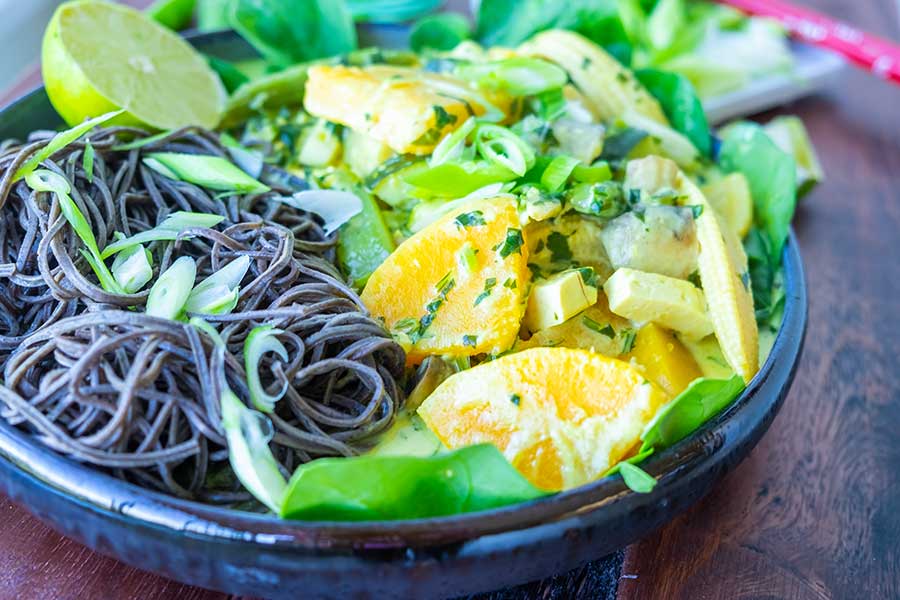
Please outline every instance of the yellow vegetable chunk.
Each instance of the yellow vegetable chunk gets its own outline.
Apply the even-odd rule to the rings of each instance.
[[[633,350],[623,358],[633,360],[643,372],[672,398],[680,394],[694,379],[703,376],[690,351],[670,332],[654,323],[648,323],[636,333]]]
[[[563,323],[597,302],[598,295],[596,286],[585,280],[584,274],[578,269],[571,269],[557,274],[534,284],[530,293],[524,319],[525,325],[532,333]],[[592,281],[595,277],[591,268],[584,268]]]
[[[418,414],[448,448],[458,448],[479,443],[491,443],[497,446],[514,467],[536,486],[549,490],[568,489],[594,480],[627,455],[637,442],[645,425],[667,400],[667,396],[630,364],[584,350],[561,348],[532,348],[491,361],[451,376],[419,407]]]
[[[527,262],[528,251],[522,240],[516,202],[510,195],[473,201],[457,208],[420,231],[404,242],[372,273],[361,296],[363,302],[375,317],[383,319],[387,328],[407,347],[410,362],[419,362],[426,356],[447,354],[462,356],[500,352],[509,348],[516,340],[525,306],[525,293],[529,277]],[[464,254],[474,258],[470,261],[460,259]]]
[[[555,347],[580,348],[612,357],[619,357],[630,343],[627,339],[631,331],[631,326],[628,321],[610,312],[604,294],[598,294],[598,301],[577,317],[569,320],[562,324],[539,331],[526,341],[521,342],[516,347],[521,349],[535,347]]]
[[[471,96],[465,96],[468,89],[463,82],[439,74],[427,74],[408,68],[383,66],[357,67],[333,66],[313,66],[309,70],[304,99],[305,108],[312,115],[344,125],[387,144],[395,152],[422,155],[431,152],[443,136],[455,130],[471,116],[481,116],[488,108]],[[508,101],[497,107],[501,110],[508,107]],[[491,100],[503,101],[501,96],[494,95]]]
[[[697,235],[700,246],[698,264],[700,277],[709,308],[709,315],[723,353],[730,366],[748,383],[759,369],[759,338],[747,266],[747,258],[736,234],[726,225],[720,224],[716,211],[692,181],[681,172],[678,177],[676,190],[687,197],[685,204],[702,205],[704,209],[697,220]]]
[[[668,121],[658,101],[642,86],[633,73],[600,47],[578,33],[562,30],[549,30],[537,34],[518,48],[521,54],[538,56],[554,62],[567,71],[573,83],[583,94],[595,116],[604,121],[611,121],[633,111],[637,114],[660,124],[668,126]]]
[[[747,234],[753,221],[753,201],[747,180],[742,173],[736,172],[727,175],[704,186],[702,192],[709,202],[715,209],[725,223],[741,238]]]
[[[707,315],[706,304],[703,292],[687,281],[653,273],[649,273],[627,268],[620,268],[603,284],[612,312],[636,322],[654,322],[696,340],[712,333],[713,327]]]

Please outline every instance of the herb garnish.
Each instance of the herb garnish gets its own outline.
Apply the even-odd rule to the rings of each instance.
[[[479,210],[475,210],[467,213],[463,213],[457,216],[454,221],[460,228],[485,225],[486,222],[483,216],[483,212]]]
[[[634,346],[636,335],[634,331],[629,329],[623,332],[623,344],[622,353],[626,354],[632,350]]]
[[[448,272],[435,286],[439,294],[425,306],[426,313],[419,320],[417,329],[410,334],[411,343],[417,343],[424,335],[429,326],[432,324],[437,312],[446,299],[448,293],[452,290],[455,285],[455,281],[452,277],[452,272]]]
[[[610,338],[615,338],[615,331],[609,323],[602,327],[599,323],[587,316],[583,316],[582,322],[587,328]]]
[[[485,299],[490,296],[492,290],[495,286],[497,282],[496,278],[491,277],[486,279],[484,285],[484,289],[476,298],[474,302],[473,306],[476,306]]]
[[[508,228],[503,242],[493,247],[494,250],[498,250],[501,257],[505,258],[514,253],[521,254],[521,247],[524,242],[522,235],[521,230],[513,228]]]
[[[449,125],[453,125],[457,122],[458,118],[457,116],[449,113],[443,106],[437,105],[433,105],[433,110],[435,114],[435,127],[440,130]]]
[[[553,230],[547,238],[547,246],[551,253],[551,260],[554,262],[563,262],[571,260],[572,254],[565,236],[559,232]]]
[[[505,288],[512,289],[516,289],[517,287],[517,283],[515,279],[511,277],[505,280],[503,284],[504,289]]]
[[[464,346],[476,347],[477,341],[477,335],[463,335],[462,342]]]
[[[703,205],[691,205],[687,207],[690,208],[694,219],[695,220],[699,218],[702,215],[704,207]]]
[[[520,395],[513,393],[515,394],[511,394],[510,398],[509,398],[512,403],[517,406],[520,406],[521,399]]]

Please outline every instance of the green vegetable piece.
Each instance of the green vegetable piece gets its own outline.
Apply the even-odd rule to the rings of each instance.
[[[794,158],[797,168],[797,198],[801,198],[811,191],[818,183],[824,179],[824,173],[814,147],[802,120],[798,117],[790,115],[783,115],[769,121],[764,127],[765,132],[776,145]]]
[[[196,264],[193,258],[186,256],[179,258],[165,271],[158,278],[150,290],[145,309],[146,315],[173,320],[178,319],[183,313],[185,304],[190,296],[196,276]]]
[[[362,0],[345,0],[348,7],[355,21],[359,22],[388,23],[404,23],[426,14],[436,9],[442,4],[442,0],[404,0],[384,1]]]
[[[530,96],[561,88],[568,82],[568,76],[564,70],[552,63],[537,58],[523,57],[515,57],[502,60],[462,65],[453,71],[456,76],[475,83],[482,88],[505,91],[514,96]]]
[[[231,28],[228,19],[228,6],[231,0],[197,0],[197,5],[196,9],[197,17],[197,27],[199,31],[204,32],[225,30]]]
[[[547,191],[552,193],[561,190],[580,162],[576,159],[568,156],[556,156],[546,168],[541,177],[541,184]]]
[[[451,50],[464,40],[470,38],[471,30],[468,18],[458,13],[448,12],[423,17],[414,24],[410,32],[410,46],[416,53],[426,49],[443,50]]]
[[[223,216],[214,214],[179,211],[168,216],[163,222],[152,229],[138,233],[127,238],[120,239],[106,246],[101,253],[101,258],[105,259],[117,253],[137,245],[157,241],[176,240],[180,234],[189,229],[196,228],[208,228],[213,227],[224,220]]]
[[[254,79],[238,87],[227,101],[221,124],[222,128],[231,128],[242,124],[259,110],[271,109],[301,105],[310,64],[298,64],[280,71]]]
[[[175,31],[183,29],[190,25],[197,0],[157,0],[146,9],[146,14],[159,23]]]
[[[664,50],[672,45],[678,32],[683,29],[686,17],[684,4],[684,0],[659,0],[648,17],[646,25],[646,38],[653,49]]]
[[[483,212],[479,210],[475,210],[473,211],[459,214],[453,221],[461,228],[466,228],[476,226],[481,226],[487,224],[483,216]]]
[[[507,128],[492,124],[482,124],[475,130],[475,145],[479,154],[486,160],[500,167],[504,167],[520,177],[524,175],[535,163],[535,154],[531,147],[521,138]]]
[[[285,67],[304,61],[347,53],[357,48],[357,39],[352,17],[345,3],[332,0],[231,0],[228,15],[230,25],[275,67]]]
[[[508,228],[506,234],[505,240],[493,248],[497,250],[502,258],[506,258],[512,254],[521,254],[521,248],[524,242],[522,235],[521,230],[513,228]]]
[[[242,255],[216,271],[193,288],[184,306],[184,310],[191,313],[202,314],[226,314],[232,311],[237,304],[240,284],[248,271],[251,263],[250,256]]]
[[[416,171],[405,177],[405,181],[416,188],[420,192],[439,197],[450,198],[460,198],[491,184],[498,183],[504,183],[516,179],[517,175],[506,166],[486,161],[468,161],[464,162],[449,162],[425,169]]]
[[[69,224],[87,248],[87,251],[81,250],[82,254],[95,273],[103,289],[111,293],[120,294],[126,293],[119,284],[103,261],[93,232],[84,215],[69,194],[71,190],[69,182],[63,177],[51,171],[44,169],[28,171],[25,177],[27,185],[35,191],[54,193],[58,199],[61,212]]]
[[[628,462],[622,462],[619,466],[619,470],[626,485],[633,491],[637,493],[649,493],[654,489],[657,483],[656,479],[638,467]]]
[[[67,130],[58,133],[42,148],[18,168],[13,177],[13,182],[23,179],[32,172],[44,161],[96,127],[122,114],[125,109],[105,114],[86,121]]]
[[[576,185],[567,192],[566,199],[569,205],[577,212],[607,219],[611,219],[620,215],[626,211],[628,203],[623,192],[622,185],[616,181],[610,180],[595,184],[585,183]]]
[[[553,231],[547,236],[546,244],[551,253],[551,262],[567,262],[571,260],[573,256],[567,240],[566,236],[558,231]]]
[[[118,254],[113,262],[112,269],[113,277],[125,293],[132,294],[137,292],[152,279],[153,274],[152,267],[152,254],[141,245],[137,244]]]
[[[631,64],[631,44],[618,13],[618,2],[614,0],[572,0],[565,2],[550,2],[546,0],[481,0],[476,11],[477,39],[486,46],[496,45],[514,47],[541,31],[554,28],[569,29],[576,31],[602,46],[624,64]]]
[[[216,156],[161,152],[148,154],[143,160],[145,165],[169,178],[192,183],[211,190],[242,193],[260,193],[268,191],[269,187],[250,176],[227,159]]]
[[[82,166],[89,183],[93,183],[93,171],[95,155],[95,150],[88,139],[85,144],[82,161]]]
[[[727,127],[719,154],[719,163],[726,172],[742,172],[747,179],[754,202],[754,221],[767,236],[772,259],[776,264],[780,264],[781,252],[787,237],[796,206],[796,165],[794,159],[775,145],[760,126],[747,122],[740,122]]]
[[[711,151],[711,140],[709,127],[703,107],[690,81],[682,75],[650,69],[644,69],[634,72],[638,79],[660,103],[673,128],[690,140],[703,156],[709,156]]]
[[[369,277],[393,251],[396,247],[393,237],[386,225],[380,208],[372,195],[360,188],[355,192],[362,204],[362,210],[340,228],[337,247],[337,257],[342,270],[356,288],[363,288]]]
[[[348,458],[323,458],[300,466],[291,479],[282,505],[281,516],[288,519],[354,521],[426,518],[481,511],[540,498],[548,493],[534,487],[517,472],[493,445],[475,445],[434,457],[367,456]]]
[[[600,183],[612,179],[612,172],[608,163],[603,161],[599,161],[590,166],[578,165],[572,170],[572,177],[574,181],[585,183]]]
[[[218,75],[227,92],[230,94],[249,81],[249,77],[231,62],[212,56],[206,56],[207,61],[210,66]]]
[[[671,446],[696,430],[706,422],[717,415],[726,407],[743,391],[745,384],[739,375],[727,380],[719,380],[702,378],[694,381],[680,394],[660,410],[646,427],[641,436],[642,441],[641,452],[653,448],[660,450]]]
[[[246,338],[244,346],[245,369],[251,402],[260,411],[264,413],[271,413],[274,409],[275,403],[283,397],[288,387],[288,382],[284,381],[281,390],[275,394],[268,394],[262,384],[259,371],[262,358],[265,353],[272,352],[284,362],[288,362],[288,354],[286,348],[277,337],[284,330],[277,329],[270,325],[262,325],[254,328]]]

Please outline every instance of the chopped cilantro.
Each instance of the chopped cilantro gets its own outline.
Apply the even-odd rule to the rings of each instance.
[[[504,241],[494,247],[493,249],[498,251],[501,257],[505,258],[514,253],[521,254],[521,247],[524,242],[522,235],[521,230],[513,228],[508,228],[506,234]]]
[[[539,253],[544,249],[545,245],[544,239],[540,239],[536,245],[534,251],[535,253]]]
[[[745,290],[750,291],[750,286],[751,282],[749,272],[746,271],[741,274],[741,279],[742,283],[745,288]]]
[[[698,288],[702,288],[702,285],[700,277],[699,271],[695,270],[688,276],[687,280],[691,283]]]
[[[542,271],[542,269],[539,264],[533,263],[528,263],[527,266],[532,274],[532,279],[540,279],[545,277]]]
[[[483,216],[483,211],[476,210],[467,213],[463,213],[457,216],[454,221],[460,228],[485,225],[486,222]]]
[[[450,114],[443,106],[437,105],[432,106],[435,116],[435,127],[440,130],[441,130],[448,125],[452,125],[456,123],[458,119],[457,115]]]
[[[615,332],[609,323],[608,325],[602,326],[594,320],[587,316],[583,316],[583,323],[587,328],[613,339],[615,336]]]
[[[691,205],[687,208],[690,208],[692,213],[693,218],[696,220],[702,215],[704,207],[703,205]]]
[[[473,335],[463,335],[462,342],[464,346],[475,347],[477,342],[477,336]]]
[[[505,280],[503,284],[504,289],[505,288],[512,289],[516,289],[517,287],[517,283],[515,279],[511,277]]]
[[[572,259],[572,253],[565,236],[559,232],[555,231],[550,233],[547,239],[547,246],[551,253],[551,260],[554,262],[565,262]]]
[[[497,281],[496,278],[491,277],[486,279],[484,284],[484,288],[482,292],[476,298],[474,302],[474,306],[476,306],[485,299],[490,296],[492,290],[496,285]]]
[[[510,395],[510,402],[517,406],[520,406],[521,400],[521,399],[520,395],[514,393]]]
[[[634,346],[636,335],[634,331],[629,329],[623,332],[623,344],[622,353],[626,354],[632,350]]]
[[[448,271],[435,286],[437,290],[440,295],[445,297],[448,292],[455,286],[455,281],[452,276],[452,272]]]
[[[393,330],[401,332],[408,333],[412,332],[418,325],[418,321],[411,317],[406,317],[408,318],[401,319],[396,322],[393,327]]]
[[[426,331],[433,321],[437,312],[443,304],[446,299],[448,293],[452,290],[455,285],[455,281],[452,276],[452,272],[448,272],[435,286],[438,296],[431,300],[425,307],[426,314],[419,319],[418,326],[415,330],[410,333],[411,342],[415,343],[424,337]]]
[[[593,287],[599,287],[599,284],[597,275],[592,267],[581,267],[577,269],[585,285]]]

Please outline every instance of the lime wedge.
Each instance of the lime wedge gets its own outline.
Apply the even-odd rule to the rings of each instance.
[[[95,0],[76,0],[59,6],[45,31],[42,52],[42,70],[47,93],[54,107],[69,125],[119,109],[126,110],[112,123],[142,125],[157,129],[172,129],[190,125],[212,128],[219,122],[223,110],[226,94],[218,78],[201,55],[179,36],[137,11],[121,5]]]

